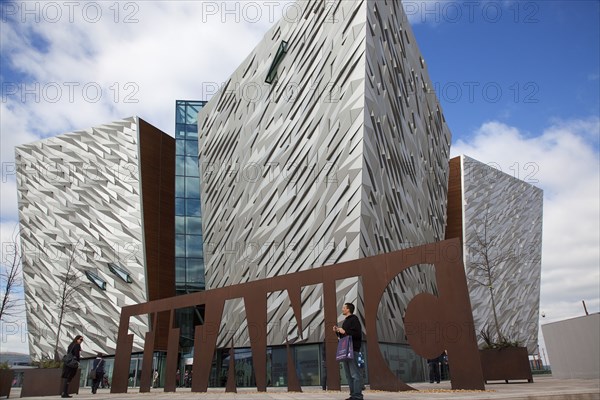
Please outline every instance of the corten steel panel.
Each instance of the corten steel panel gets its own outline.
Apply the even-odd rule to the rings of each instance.
[[[509,380],[526,380],[531,384],[533,380],[528,354],[527,348],[523,347],[509,347],[498,349],[486,349],[480,350],[480,356],[482,369],[485,382],[496,380],[504,380],[507,384]]]
[[[295,358],[292,354],[292,350],[288,342],[286,342],[287,364],[287,384],[289,392],[302,392],[297,373],[296,366]]]
[[[24,371],[22,388],[20,397],[59,396],[62,390],[61,383],[62,368],[41,368],[39,369],[28,369]],[[68,390],[69,394],[79,394],[80,385],[79,387],[81,369],[78,369],[76,374],[70,382]]]
[[[177,361],[178,359],[179,348],[180,328],[171,328],[169,330],[166,363],[166,371],[168,371],[167,375],[166,375],[164,391],[167,392],[174,392],[176,389],[176,371],[178,367]],[[173,327],[175,318],[175,309],[170,309],[169,326]]]
[[[462,179],[461,156],[450,159],[449,164],[449,172],[448,195],[447,218],[445,236],[446,239],[459,238],[462,243],[463,237],[463,227],[462,214],[463,210],[462,203]]]
[[[118,331],[117,350],[115,353],[115,361],[113,375],[113,379],[111,383],[111,391],[115,391],[117,393],[123,393],[127,391],[129,371],[130,362],[134,339],[133,335],[128,333],[129,325],[129,316],[121,312],[120,322]],[[121,380],[119,377],[125,378]]]
[[[230,360],[229,364],[227,382],[225,392],[232,393],[237,393],[236,383],[235,364],[235,350],[233,346],[230,347],[229,354]],[[233,339],[232,342],[233,345]]]
[[[139,125],[140,167],[142,194],[148,296],[148,300],[153,300],[175,296],[174,240],[175,236],[175,202],[174,198],[175,182],[175,139],[165,134],[140,118]],[[169,321],[161,314],[157,314],[158,321],[155,350],[165,350],[167,345],[166,341]]]
[[[140,392],[150,392],[152,384],[152,377],[153,373],[152,368],[154,351],[156,335],[156,329],[152,329],[151,331],[146,333],[143,357],[142,366],[140,386]],[[156,319],[156,314],[153,314],[151,320],[154,326]]]
[[[439,297],[421,293],[409,303],[405,320],[407,338],[416,353],[424,357],[431,357],[446,349],[453,362],[452,389],[484,389],[483,379],[473,325],[473,321],[462,261],[462,253],[459,239],[446,241],[334,265],[237,285],[124,307],[122,311],[119,344],[125,343],[123,351],[131,350],[126,346],[126,326],[130,317],[140,314],[170,310],[204,304],[207,308],[205,324],[196,328],[200,332],[201,344],[200,358],[195,356],[193,370],[198,372],[194,377],[194,390],[206,391],[225,301],[230,299],[243,298],[246,305],[255,298],[262,298],[272,291],[289,290],[293,293],[299,287],[323,283],[325,326],[333,326],[336,322],[335,309],[329,310],[335,302],[335,281],[355,277],[362,278],[365,297],[365,330],[371,343],[378,343],[377,320],[377,310],[384,291],[391,281],[402,271],[419,264],[430,264],[434,266],[439,290]],[[371,388],[390,391],[413,390],[393,374],[388,367],[379,347],[371,345],[369,349]],[[127,373],[115,376],[111,393],[125,392],[127,385]],[[116,358],[115,370],[121,371],[129,365],[129,352],[125,356]],[[326,343],[327,359],[334,360],[335,343],[329,339]],[[330,388],[339,383],[339,372],[328,374],[327,384]],[[252,321],[259,326],[265,326],[267,322],[265,313],[259,312]],[[267,338],[256,335],[252,346],[265,347]],[[255,374],[263,377],[266,373],[266,368],[259,364],[254,364]],[[177,365],[167,362],[167,373],[172,375]],[[169,349],[168,359],[177,356],[170,353],[177,351],[174,347]]]

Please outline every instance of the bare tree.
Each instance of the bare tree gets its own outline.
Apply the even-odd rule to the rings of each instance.
[[[498,317],[496,298],[497,283],[502,272],[503,267],[514,260],[515,256],[509,251],[504,251],[501,244],[502,236],[492,234],[492,225],[489,214],[486,210],[483,217],[475,222],[476,230],[473,242],[469,247],[469,264],[470,272],[468,275],[468,280],[473,283],[488,289],[491,301],[491,306],[494,322],[494,330],[500,343],[508,339],[502,334]]]
[[[13,318],[17,318],[22,315],[23,307],[23,300],[15,296],[19,287],[22,287],[22,275],[21,271],[22,251],[20,245],[18,223],[10,242],[6,243],[2,243],[2,264],[0,267],[0,289],[2,297],[0,303],[0,321],[8,322],[12,322]]]
[[[71,300],[73,296],[78,290],[81,283],[77,268],[75,268],[75,258],[77,247],[80,241],[79,239],[76,244],[71,245],[69,257],[67,261],[66,270],[61,280],[57,305],[59,314],[56,338],[54,349],[54,357],[56,361],[60,360],[58,349],[60,341],[61,330],[65,315],[69,311],[75,308],[72,304]]]

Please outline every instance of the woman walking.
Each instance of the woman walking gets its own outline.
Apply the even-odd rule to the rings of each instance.
[[[63,365],[62,377],[62,381],[61,388],[62,386],[61,398],[70,398],[72,397],[69,393],[68,387],[72,379],[76,374],[79,366],[71,367],[67,366],[66,361]],[[67,352],[67,357],[71,356],[73,358],[78,362],[80,361],[81,343],[84,341],[83,336],[77,335],[68,347]]]

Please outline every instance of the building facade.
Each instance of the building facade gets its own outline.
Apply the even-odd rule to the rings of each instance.
[[[498,333],[512,341],[518,341],[527,348],[530,354],[537,353],[541,268],[543,200],[543,191],[529,183],[520,180],[493,167],[463,155],[450,160],[451,173],[449,182],[447,238],[459,237],[463,244],[463,254],[476,332],[489,332],[493,338],[498,338]],[[480,344],[484,345],[484,340],[480,338]]]
[[[212,99],[201,109],[198,120],[206,283],[209,289],[305,270],[444,239],[450,134],[401,2],[365,1],[299,2],[303,14],[295,21],[280,20],[269,32]],[[286,292],[274,294],[269,297],[269,345],[282,345],[288,340],[316,343],[323,341],[322,288],[317,286],[302,290],[302,332],[298,332]],[[389,288],[380,305],[379,337],[389,343],[405,343],[402,319],[408,301],[419,292],[435,293],[435,281],[431,266],[421,265],[398,277]],[[246,346],[244,305],[240,300],[227,303],[218,345]],[[361,282],[352,278],[337,283],[338,303],[354,302],[361,315]],[[390,349],[389,360],[411,358]]]
[[[204,268],[201,217],[198,151],[197,116],[199,111],[206,102],[202,101],[196,101],[176,100],[176,115],[175,138],[176,149],[175,162],[175,220],[176,248],[175,252],[176,284],[176,294],[184,294],[204,290]]]
[[[205,289],[204,274],[203,241],[201,223],[200,186],[199,178],[197,120],[198,112],[206,102],[193,100],[177,100],[175,107],[175,252],[175,288],[177,296],[200,291]],[[194,337],[194,326],[203,323],[203,307],[195,307],[177,310],[177,323],[180,330],[180,343],[183,362],[181,370],[185,371],[192,366],[185,366],[193,355]]]
[[[87,338],[84,355],[114,354],[116,328],[121,306],[277,276],[457,237],[462,239],[476,329],[491,326],[494,311],[504,333],[517,332],[530,349],[537,344],[541,243],[541,190],[496,172],[465,156],[449,163],[450,133],[401,2],[366,1],[298,2],[303,11],[297,20],[284,19],[275,25],[210,101],[177,101],[175,139],[135,117],[17,147],[19,209],[25,257],[23,263],[31,353],[33,357],[53,356],[57,335],[62,352],[74,334],[83,333]],[[286,385],[286,343],[292,343],[302,385],[316,385],[323,376],[323,288],[319,284],[301,288],[301,331],[286,291],[272,293],[267,300],[269,380],[272,386]],[[379,305],[377,330],[381,348],[391,369],[406,382],[422,379],[423,360],[408,348],[403,321],[407,305],[416,294],[438,292],[433,267],[425,264],[408,268],[389,285]],[[238,385],[254,385],[244,302],[236,298],[225,303],[211,385],[223,385],[231,345],[241,369]],[[480,285],[480,232],[485,231],[499,253],[495,308],[490,308],[490,286]],[[203,322],[202,308],[178,309],[174,328],[180,328],[181,376],[186,372],[186,359],[192,355],[194,328]],[[134,352],[142,351],[149,324],[158,324],[156,351],[165,346],[169,321],[139,318],[129,327],[134,336]],[[354,302],[362,318],[363,292],[359,278],[339,280],[336,285],[338,309],[345,302]],[[72,288],[72,297],[61,305],[61,288]],[[130,374],[142,368],[139,357]]]
[[[174,295],[174,164],[175,140],[138,117],[132,117],[89,129],[65,134],[16,147],[16,156],[20,230],[23,249],[23,269],[30,352],[33,359],[53,358],[56,352],[62,355],[74,336],[81,333],[86,339],[82,354],[87,357],[97,353],[114,354],[116,346],[116,324],[123,306]],[[145,333],[148,329],[149,318],[138,318],[129,327],[134,337],[134,351],[142,351]],[[159,321],[159,327],[166,328],[165,322]]]

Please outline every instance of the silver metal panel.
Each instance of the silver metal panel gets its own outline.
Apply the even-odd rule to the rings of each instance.
[[[207,289],[211,289],[327,265],[443,239],[444,233],[450,135],[400,2],[365,1],[298,2],[303,11],[301,19],[278,22],[199,114],[199,153]],[[434,290],[433,275],[427,269],[408,272],[405,281],[389,289],[399,294],[382,301],[381,321],[400,321],[403,309],[414,293]],[[269,296],[269,343],[283,344],[290,330],[281,326],[294,326],[285,293]],[[323,288],[308,288],[302,303],[303,314],[311,328],[301,338],[315,342],[323,339],[323,327],[314,306]],[[237,328],[233,315],[241,315],[242,302],[228,302],[218,345],[226,347]],[[360,281],[338,282],[338,303],[355,302],[362,314]],[[264,83],[273,59],[283,40],[288,42],[288,50],[278,68],[274,84]],[[385,340],[404,341],[404,336],[391,327],[379,334]],[[249,345],[241,335],[234,340],[237,346]]]
[[[499,324],[502,334],[525,345],[530,353],[537,352],[541,269],[543,194],[542,190],[497,169],[466,156],[462,156],[462,162],[464,229],[464,257],[476,331],[478,332],[489,326],[492,333],[495,333],[493,312],[489,288],[476,283],[475,279],[481,278],[474,267],[474,261],[477,253],[482,249],[481,239],[487,224],[487,245],[492,262],[489,264],[494,275],[494,283],[493,287]]]
[[[21,241],[24,251],[23,268],[30,351],[32,358],[53,357],[58,328],[62,289],[68,266],[72,265],[74,292],[69,301],[60,331],[59,353],[64,354],[66,347],[76,334],[85,335],[83,349],[85,357],[98,353],[115,354],[117,329],[121,307],[147,301],[139,175],[138,124],[136,116],[89,129],[65,134],[16,147],[17,177]],[[134,335],[134,351],[143,351],[143,337],[148,322],[146,317],[132,320],[131,331]],[[114,263],[125,269],[134,281],[128,284],[108,269],[108,263]],[[103,291],[86,277],[86,271],[94,273],[107,284]]]

